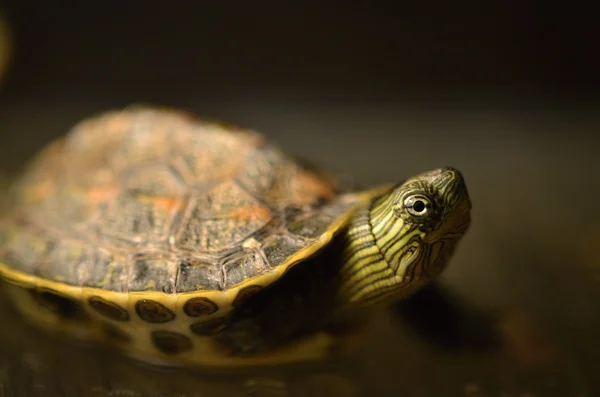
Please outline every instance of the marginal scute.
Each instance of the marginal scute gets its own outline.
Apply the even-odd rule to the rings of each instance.
[[[193,250],[218,251],[232,246],[239,243],[251,234],[265,225],[273,218],[269,209],[237,184],[231,181],[227,181],[215,187],[209,191],[199,196],[193,204],[177,238],[176,244],[180,249]]]
[[[88,299],[89,305],[98,313],[106,317],[116,321],[128,321],[130,317],[128,311],[119,305],[115,303],[98,296],[93,296]]]
[[[271,267],[275,267],[283,263],[292,255],[304,248],[305,244],[298,239],[287,235],[278,234],[268,237],[263,246],[263,251],[268,263]]]
[[[240,308],[253,296],[263,289],[263,287],[258,285],[251,285],[241,289],[238,293],[232,304],[235,309]]]
[[[225,282],[225,287],[229,288],[238,284],[246,280],[267,272],[269,268],[258,251],[252,251],[241,256],[229,260],[224,264]]]
[[[21,225],[14,225],[21,228],[20,230],[8,232],[1,250],[0,251],[0,258],[2,263],[5,263],[15,269],[23,272],[33,274],[37,266],[43,259],[48,249],[49,245],[48,239],[44,236],[36,233],[31,230],[29,225],[25,224]]]
[[[171,321],[175,318],[175,313],[166,307],[162,304],[156,301],[147,299],[142,299],[137,301],[135,305],[136,312],[141,319],[147,322],[152,323],[165,323]]]
[[[222,275],[220,266],[191,258],[181,258],[179,262],[178,269],[176,291],[177,293],[198,291],[203,290],[221,290],[221,280]]]
[[[160,255],[147,254],[138,257],[134,260],[133,267],[130,277],[128,289],[130,292],[143,291],[159,291],[169,293],[173,293],[175,288],[175,278],[177,273],[176,262]]]
[[[119,292],[126,292],[128,287],[129,263],[130,263],[126,255],[114,252],[114,253],[104,249],[96,248],[88,251],[86,259],[89,263],[87,276],[84,281],[83,286]]]
[[[188,337],[180,333],[169,331],[160,330],[151,332],[151,338],[153,343],[157,349],[166,354],[177,354],[192,350],[192,342]]]
[[[89,264],[85,259],[86,255],[86,247],[80,241],[74,240],[57,240],[49,251],[44,260],[39,266],[36,273],[45,278],[77,286],[81,285],[82,278],[86,275]]]
[[[318,214],[311,215],[302,219],[296,220],[288,225],[288,230],[292,233],[300,236],[306,238],[314,239],[322,235],[330,226],[333,219],[331,217],[321,213],[316,213]]]
[[[218,317],[204,321],[196,322],[190,326],[190,330],[195,334],[199,336],[210,336],[218,333],[223,331],[227,326],[227,319],[224,317]]]
[[[183,309],[186,314],[191,317],[197,317],[208,316],[218,311],[218,305],[211,300],[205,297],[196,297],[188,300],[184,305]]]

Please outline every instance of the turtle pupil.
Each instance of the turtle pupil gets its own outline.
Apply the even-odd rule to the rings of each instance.
[[[426,206],[424,202],[420,200],[418,200],[414,202],[413,206],[413,210],[420,213],[421,212],[422,212],[425,210]]]

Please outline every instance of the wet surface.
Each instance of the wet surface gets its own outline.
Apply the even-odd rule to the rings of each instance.
[[[59,396],[346,396],[591,397],[599,395],[600,319],[600,216],[597,209],[600,192],[598,156],[600,121],[595,105],[568,109],[524,102],[521,98],[509,107],[458,104],[453,101],[429,106],[407,105],[410,101],[368,104],[369,100],[317,100],[321,92],[308,99],[294,91],[269,87],[268,94],[220,92],[219,96],[208,95],[183,74],[176,85],[172,74],[155,87],[138,75],[136,67],[150,62],[131,57],[123,75],[95,82],[96,65],[109,53],[77,55],[72,44],[42,50],[46,64],[30,57],[0,94],[0,171],[14,173],[38,148],[63,133],[80,118],[134,101],[153,102],[181,106],[201,114],[257,129],[291,152],[344,176],[345,180],[364,187],[397,180],[421,171],[446,165],[456,166],[464,173],[473,205],[472,226],[439,283],[404,303],[377,314],[361,348],[348,357],[327,363],[227,373],[153,368],[99,348],[52,337],[22,322],[0,294],[0,397]],[[67,67],[63,73],[59,58],[72,54]],[[340,95],[349,85],[340,84],[334,88]],[[117,56],[126,57],[130,48],[122,47]],[[50,34],[49,42],[67,37]],[[117,27],[110,34],[121,39]],[[155,74],[143,76],[155,82]]]

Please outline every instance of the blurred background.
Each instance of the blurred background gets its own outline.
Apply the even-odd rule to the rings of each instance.
[[[56,341],[24,325],[0,302],[0,396],[64,395],[201,396],[209,395],[322,396],[534,396],[589,397],[600,395],[598,381],[600,350],[600,264],[599,165],[598,26],[594,13],[579,4],[498,1],[428,2],[299,5],[252,2],[97,2],[9,0],[1,1],[0,38],[0,171],[12,176],[42,145],[63,134],[79,119],[137,101],[178,107],[261,131],[289,151],[364,185],[394,181],[435,166],[452,165],[464,171],[474,206],[473,225],[439,287],[379,316],[364,348],[349,362],[308,368],[205,377],[196,373],[164,372],[139,366],[109,352]]]

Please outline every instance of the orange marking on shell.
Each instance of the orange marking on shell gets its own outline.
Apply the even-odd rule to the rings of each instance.
[[[265,208],[261,207],[242,207],[233,211],[226,215],[226,217],[231,218],[235,218],[243,220],[260,220],[267,221],[271,219],[271,214],[269,210]]]
[[[35,184],[26,186],[22,188],[23,204],[32,203],[43,200],[52,194],[56,190],[56,185],[49,180],[45,180]]]
[[[324,180],[313,173],[304,171],[296,174],[291,182],[292,191],[298,201],[303,204],[313,202],[317,197],[321,198],[330,199],[334,197],[335,193],[331,185],[327,184]]]
[[[181,206],[183,203],[183,199],[178,198],[174,197],[160,196],[153,196],[143,195],[138,198],[144,202],[152,204],[154,207],[166,210],[166,211],[170,211]]]
[[[104,186],[100,187],[95,187],[88,190],[86,195],[90,202],[95,203],[95,204],[105,202],[114,198],[118,193],[118,189],[113,186]]]
[[[209,179],[216,180],[220,180],[229,179],[235,177],[239,173],[241,166],[241,161],[238,159],[223,167],[218,171],[216,171],[214,175],[217,176]]]

